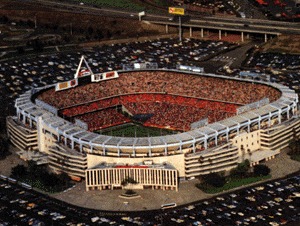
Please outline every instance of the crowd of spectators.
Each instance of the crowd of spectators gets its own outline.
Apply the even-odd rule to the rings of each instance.
[[[105,128],[114,126],[130,122],[130,120],[121,113],[120,114],[116,108],[109,108],[107,109],[106,109],[85,114],[77,117],[80,120],[86,123],[87,123],[89,132],[90,131],[94,131]]]
[[[148,126],[162,128],[166,128],[174,130],[183,131],[187,131],[191,129],[191,123],[207,118],[209,123],[211,123],[234,115],[234,112],[225,112],[218,109],[213,110],[205,108],[200,108],[192,106],[184,105],[180,105],[172,103],[162,102],[143,102],[139,103],[129,103],[125,105],[129,112],[136,114],[152,114],[152,116],[142,124]]]
[[[202,99],[175,95],[156,93],[138,93],[140,94],[124,95],[116,96],[104,98],[93,102],[78,105],[63,109],[61,112],[64,116],[71,117],[102,109],[114,106],[121,105],[126,106],[130,103],[153,102],[164,102],[172,104],[191,106],[199,108],[206,108],[212,110],[219,110],[227,112],[236,112],[236,107],[240,105],[228,103]]]
[[[116,79],[104,81],[97,83],[89,83],[78,87],[57,92],[53,88],[41,94],[38,98],[59,109],[66,108],[74,105],[83,104],[103,98],[111,96],[116,96],[125,94],[146,93],[159,93],[170,94],[198,98],[242,105],[248,104],[262,99],[267,97],[272,102],[280,97],[280,92],[273,88],[265,85],[219,78],[194,75],[188,75],[183,73],[179,73],[162,71],[145,71],[141,72],[131,72],[120,74],[120,77]]]
[[[152,93],[141,93],[143,94],[124,95],[101,99],[94,102],[78,105],[68,108],[62,110],[61,113],[68,118],[77,118],[91,125],[89,116],[94,112],[104,111],[108,108],[116,107],[121,105],[125,107],[127,113],[132,116],[139,115],[152,115],[148,120],[142,122],[145,126],[149,126],[161,128],[167,128],[180,131],[189,130],[191,123],[207,118],[209,123],[217,121],[236,114],[236,109],[238,105],[227,103],[200,99],[175,95]],[[93,124],[91,128],[92,130],[109,127],[111,123],[108,125],[102,124],[107,121],[102,121],[96,125]],[[120,122],[115,124],[121,124],[128,121],[121,118]],[[112,115],[120,113],[110,111]],[[114,118],[118,119],[118,115]]]

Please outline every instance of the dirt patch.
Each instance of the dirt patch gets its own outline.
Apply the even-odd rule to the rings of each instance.
[[[283,36],[278,36],[278,37],[271,40],[263,46],[262,45],[262,50],[265,52],[279,52],[293,54],[300,54],[300,44],[299,42],[295,42],[295,40],[299,40],[300,36],[300,35],[281,35]]]
[[[63,37],[63,42],[81,42],[107,40],[135,37],[159,35],[165,33],[165,29],[163,26],[148,24],[139,21],[135,18],[131,19],[118,17],[87,14],[79,12],[56,11],[56,9],[45,7],[36,7],[31,2],[10,1],[4,0],[0,5],[0,18],[5,18],[6,24],[10,31],[12,31],[2,35],[10,37],[15,35],[11,28],[15,29],[28,28],[34,29],[34,33],[31,35],[42,34],[57,34]],[[23,40],[23,44],[26,43],[27,40]],[[50,43],[53,44],[63,44],[61,43]],[[0,43],[4,45],[10,43]]]

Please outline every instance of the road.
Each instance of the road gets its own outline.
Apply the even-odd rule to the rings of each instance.
[[[217,29],[229,31],[240,31],[254,33],[265,33],[277,35],[282,34],[300,34],[300,23],[292,23],[277,21],[272,21],[260,19],[240,18],[234,18],[204,17],[200,17],[192,16],[191,20],[182,24],[182,26],[187,27],[203,28],[212,29]],[[138,20],[138,12],[133,11],[113,9],[107,8],[100,8],[92,6],[76,4],[72,4],[70,3],[45,0],[27,0],[29,1],[49,7],[56,9],[54,10],[70,11],[75,13],[84,14],[97,15],[115,17],[129,18]],[[170,15],[166,15],[150,14],[146,12],[146,16],[142,17],[143,21],[146,21],[152,23],[164,25],[178,26],[178,22],[172,21],[173,17]]]

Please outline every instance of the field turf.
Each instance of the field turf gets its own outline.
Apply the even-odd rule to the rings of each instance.
[[[165,129],[156,128],[150,127],[145,127],[141,125],[135,124],[125,124],[127,125],[123,125],[101,130],[95,132],[101,134],[105,135],[123,137],[142,137],[161,136],[177,133],[177,131],[173,131]]]

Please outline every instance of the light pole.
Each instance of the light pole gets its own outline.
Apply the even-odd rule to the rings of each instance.
[[[179,41],[182,42],[182,29],[181,20],[181,16],[179,16]]]

